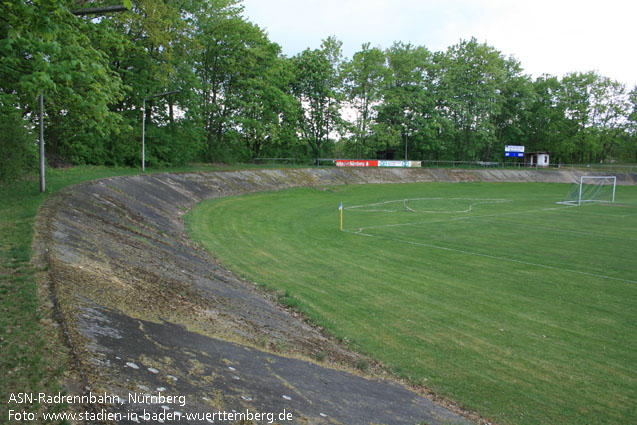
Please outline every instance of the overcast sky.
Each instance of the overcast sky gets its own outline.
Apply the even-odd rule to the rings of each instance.
[[[322,39],[332,35],[343,42],[343,52],[348,59],[367,41],[374,47],[388,48],[396,40],[424,46],[433,51],[444,51],[450,46],[473,37],[520,61],[525,72],[535,77],[545,73],[560,77],[569,72],[584,72],[592,70],[628,85],[629,90],[637,84],[637,0],[359,0],[243,0],[244,16],[266,30],[271,40],[281,45],[284,55],[292,56],[307,48],[319,48]]]

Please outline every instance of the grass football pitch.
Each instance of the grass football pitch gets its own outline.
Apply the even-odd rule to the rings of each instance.
[[[569,190],[569,185],[530,183],[428,183],[391,185],[356,185],[288,190],[205,201],[187,215],[186,221],[192,236],[231,269],[248,280],[291,294],[291,301],[320,325],[359,351],[369,355],[396,373],[500,424],[624,424],[636,421],[637,379],[637,187],[617,187],[616,204],[557,205]],[[339,203],[343,203],[343,228],[341,232]]]

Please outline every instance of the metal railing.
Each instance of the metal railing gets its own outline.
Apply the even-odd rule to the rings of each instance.
[[[253,158],[253,163],[256,164],[265,164],[269,163],[273,165],[280,164],[289,164],[296,165],[296,158],[264,158],[258,157],[260,158]]]
[[[558,168],[572,170],[586,170],[602,172],[615,172],[631,174],[637,174],[637,164],[623,165],[625,164],[559,164]]]
[[[577,170],[583,170],[595,172],[618,173],[637,174],[637,164],[569,164],[553,163],[546,166],[538,166],[534,164],[522,162],[472,161],[422,160],[422,168],[445,168],[468,169],[483,169],[488,168],[511,169],[535,169],[539,170],[546,169]],[[310,163],[291,158],[253,158],[254,164],[269,164],[273,165],[282,164],[302,165],[304,163]],[[349,160],[346,158],[315,158],[312,164],[320,167],[329,166],[335,166],[336,160]]]
[[[475,162],[465,161],[448,161],[424,160],[422,163],[423,168],[467,168],[471,169],[486,168],[532,169],[554,169],[577,170],[584,170],[600,172],[615,172],[631,174],[637,173],[637,165],[611,164],[568,164],[554,163],[547,166],[538,166],[535,164],[520,162],[491,162],[479,161]]]

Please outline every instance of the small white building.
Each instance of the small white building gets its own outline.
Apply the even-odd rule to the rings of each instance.
[[[525,162],[531,167],[549,167],[550,162],[549,157],[549,152],[531,152],[525,154]]]

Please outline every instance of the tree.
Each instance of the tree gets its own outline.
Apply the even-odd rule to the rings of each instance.
[[[385,52],[389,69],[382,85],[382,103],[377,106],[378,113],[376,131],[379,134],[393,135],[391,145],[385,146],[397,148],[403,151],[403,155],[422,158],[428,148],[436,128],[435,96],[431,89],[433,68],[432,55],[425,47],[397,42]],[[400,139],[396,141],[396,135],[400,135]]]
[[[598,138],[599,150],[599,154],[598,158],[602,162],[606,161],[615,150],[620,141],[628,129],[629,122],[625,119],[630,115],[630,99],[624,84],[614,81],[607,77],[597,76],[591,88],[591,95],[592,99],[589,125],[593,128]]]
[[[629,94],[630,111],[627,120],[627,130],[622,140],[622,145],[620,149],[622,156],[630,161],[634,161],[637,162],[637,87],[636,85]]]
[[[569,73],[560,81],[556,77],[545,75],[540,77],[532,84],[533,95],[528,106],[524,108],[521,123],[521,138],[529,150],[546,150],[554,153],[554,159],[568,163],[605,161],[612,156],[623,157],[625,150],[620,146],[625,146],[629,129],[629,123],[626,118],[630,112],[630,96],[622,84],[592,72],[585,73]]]
[[[368,157],[373,154],[373,148],[368,145],[376,115],[376,107],[382,99],[382,84],[387,77],[386,56],[379,48],[371,48],[369,43],[362,44],[362,50],[354,54],[352,60],[344,64],[344,85],[347,101],[355,113],[355,121],[352,129],[354,146],[352,150],[357,158]]]
[[[249,159],[260,156],[264,149],[268,149],[279,143],[287,119],[297,106],[296,100],[287,91],[292,78],[292,72],[288,62],[279,57],[280,47],[263,36],[261,45],[255,45],[247,59],[251,61],[246,65],[250,72],[239,82],[240,86],[236,122],[247,149],[251,155]]]
[[[140,156],[139,142],[141,138],[142,104],[146,106],[144,112],[149,142],[147,146],[147,160],[150,165],[166,164],[191,160],[199,153],[199,134],[193,130],[192,122],[180,121],[175,117],[175,109],[189,119],[193,101],[192,90],[195,83],[192,61],[188,56],[192,41],[189,22],[195,12],[205,2],[197,1],[138,0],[130,13],[109,17],[106,23],[123,38],[118,44],[101,44],[101,48],[108,53],[113,69],[118,73],[127,87],[126,98],[110,107],[124,118],[120,134],[108,135],[107,140],[110,162],[139,166]],[[154,94],[181,89],[180,94],[164,97],[152,97]]]
[[[535,99],[535,95],[530,77],[521,74],[521,65],[512,58],[504,62],[504,71],[503,78],[498,89],[500,106],[497,113],[491,117],[495,130],[495,139],[490,142],[481,157],[486,160],[500,160],[504,154],[504,145],[525,145],[529,143],[526,137],[528,123],[531,118],[531,108]],[[529,146],[530,151],[536,150]]]
[[[320,49],[311,50],[307,49],[293,58],[295,69],[295,78],[292,85],[292,91],[302,107],[302,111],[299,115],[299,131],[310,146],[311,154],[316,158],[327,154],[333,146],[329,145],[330,133],[338,129],[341,124],[340,108],[343,97],[342,91],[341,68],[342,55],[341,50],[342,43],[331,36],[323,41]]]
[[[569,73],[562,78],[557,97],[559,108],[563,111],[565,119],[560,138],[555,146],[558,156],[568,162],[582,163],[587,159],[592,159],[594,152],[594,139],[588,127],[591,99],[590,88],[596,77],[594,73]]]
[[[257,89],[258,73],[264,69],[254,69],[257,64],[263,64],[259,56],[270,61],[278,48],[274,45],[270,45],[263,31],[255,25],[245,21],[239,14],[240,10],[234,7],[234,1],[221,8],[213,8],[198,16],[196,37],[199,48],[195,55],[195,67],[200,86],[200,105],[201,121],[205,134],[207,159],[223,159],[224,155],[231,155],[237,141],[240,137],[237,118],[242,110],[248,114],[255,114],[248,105],[250,99],[246,91]]]
[[[565,116],[562,107],[558,102],[557,95],[561,87],[560,82],[556,76],[544,75],[537,78],[531,85],[530,103],[526,109],[528,112],[521,117],[521,127],[523,131],[520,144],[524,144],[529,152],[541,150],[551,151],[555,153],[555,146],[562,136],[565,123]]]
[[[62,140],[58,135],[89,131],[109,132],[117,129],[120,118],[109,109],[109,105],[119,100],[123,93],[123,85],[118,75],[112,72],[106,56],[94,46],[92,38],[98,36],[109,39],[117,35],[85,19],[79,18],[69,12],[67,1],[42,0],[37,2],[17,1],[0,3],[0,19],[4,23],[0,28],[0,103],[2,107],[20,109],[25,117],[35,121],[34,111],[38,110],[36,99],[40,93],[44,93],[47,116],[47,137],[53,142],[46,145],[48,149],[55,149]],[[17,120],[15,125],[23,125],[23,120]]]
[[[446,134],[446,142],[451,144],[454,158],[464,160],[477,160],[490,154],[497,139],[493,118],[501,113],[502,106],[501,95],[502,86],[507,74],[507,69],[516,69],[515,65],[510,63],[495,49],[472,38],[450,47],[445,53],[437,56],[437,86],[439,102],[438,108],[449,125],[443,126],[452,134]]]

